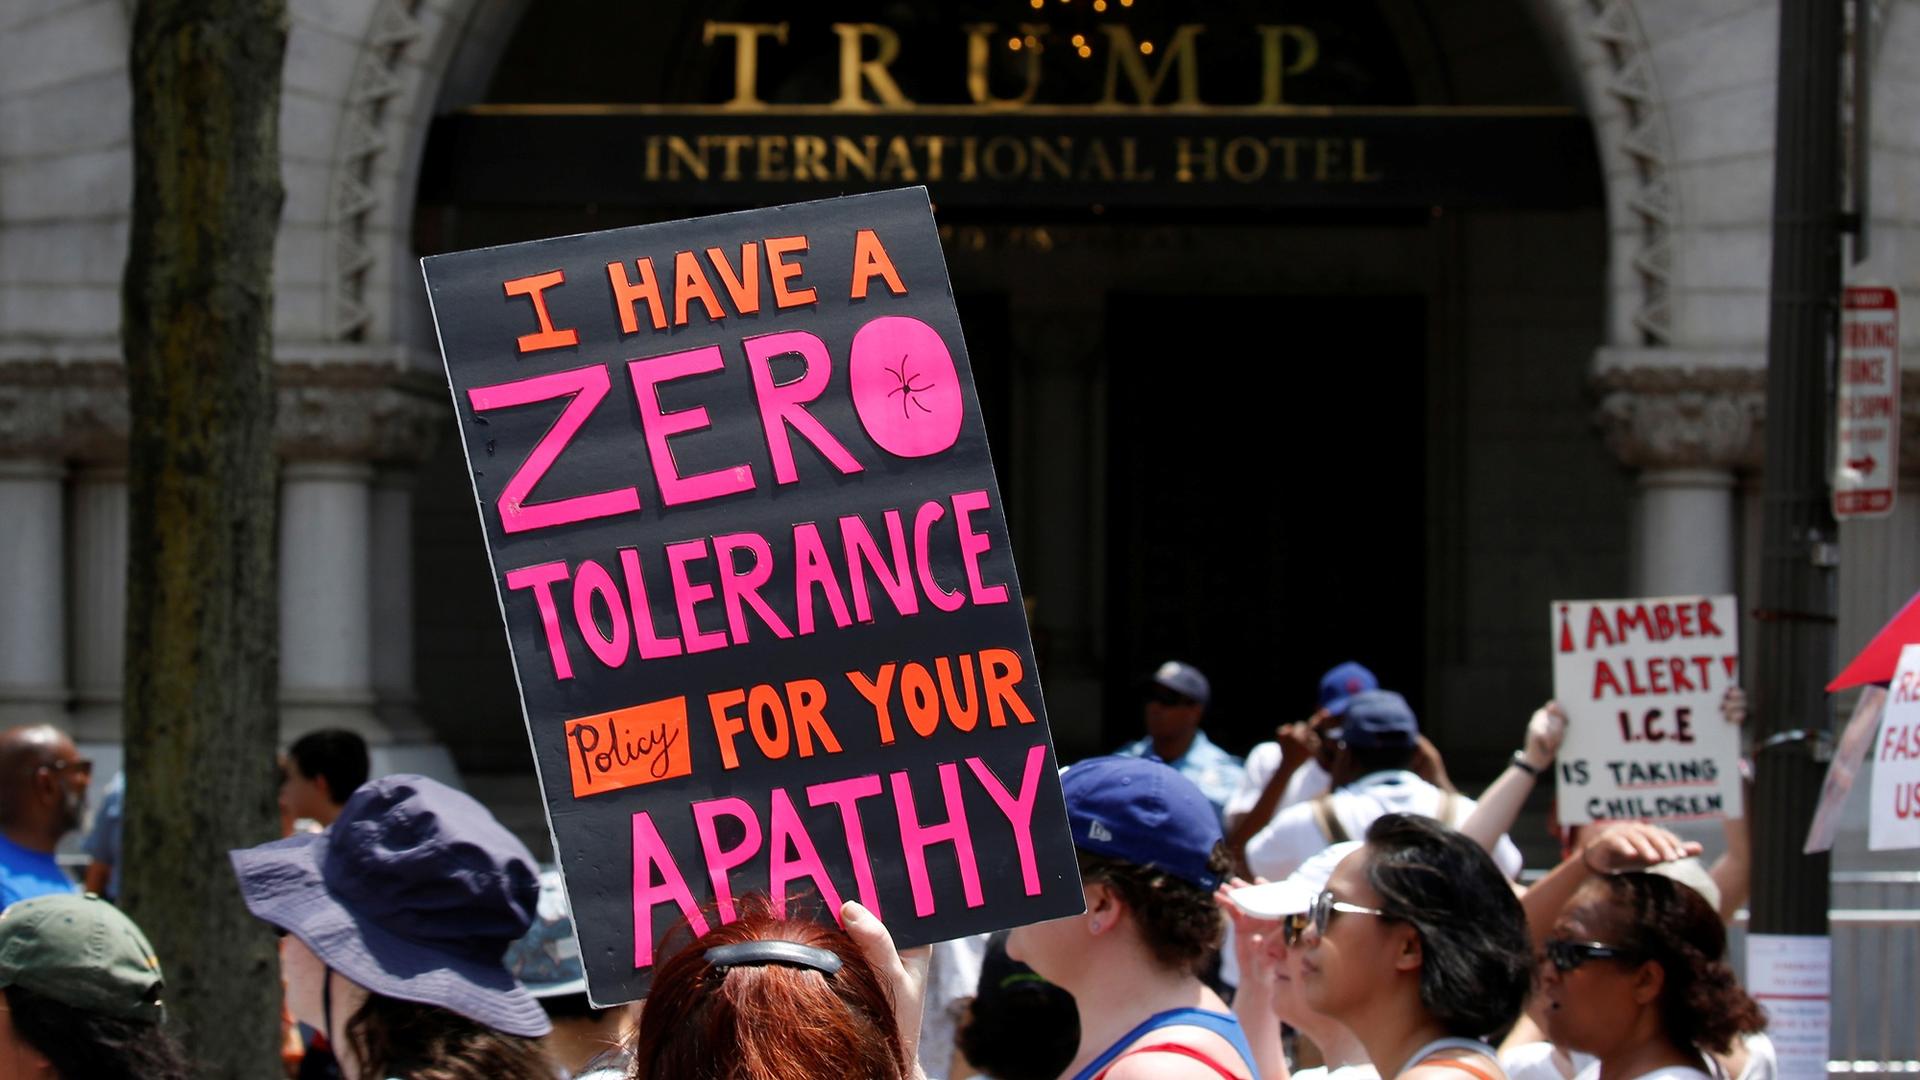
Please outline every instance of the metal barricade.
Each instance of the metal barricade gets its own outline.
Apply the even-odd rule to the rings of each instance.
[[[1832,874],[1832,907],[1829,914],[1833,952],[1829,1073],[1868,1076],[1920,1074],[1920,962],[1920,871],[1837,871]],[[1738,916],[1729,940],[1730,957],[1744,981],[1746,911]]]

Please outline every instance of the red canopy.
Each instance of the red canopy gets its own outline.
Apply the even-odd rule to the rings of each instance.
[[[1907,644],[1920,643],[1920,594],[1916,594],[1870,641],[1860,654],[1826,687],[1829,693],[1867,684],[1886,684],[1893,678],[1902,648]]]

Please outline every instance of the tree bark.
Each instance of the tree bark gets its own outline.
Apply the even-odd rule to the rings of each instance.
[[[278,1075],[277,1033],[282,995],[273,935],[244,910],[226,852],[277,836],[273,758],[277,737],[276,461],[273,450],[272,255],[282,200],[277,135],[288,16],[284,0],[142,0],[134,20],[131,51],[134,160],[133,217],[123,292],[123,327],[130,409],[130,552],[127,600],[125,906],[154,942],[165,973],[169,1024],[208,1077],[254,1079]]]

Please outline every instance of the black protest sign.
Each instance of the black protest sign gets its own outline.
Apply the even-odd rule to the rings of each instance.
[[[642,997],[667,939],[731,919],[749,892],[813,914],[855,898],[879,913],[903,947],[1070,914],[1083,907],[1035,662],[967,354],[925,190],[909,189],[430,257],[423,263],[517,673],[535,760],[595,1002]]]

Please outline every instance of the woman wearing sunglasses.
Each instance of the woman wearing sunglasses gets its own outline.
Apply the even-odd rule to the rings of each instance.
[[[1308,1006],[1301,992],[1302,937],[1309,925],[1315,900],[1324,892],[1332,870],[1362,844],[1344,841],[1313,857],[1285,880],[1251,885],[1239,882],[1222,890],[1221,901],[1234,929],[1234,944],[1242,978],[1233,1004],[1264,1076],[1287,1075],[1281,1043],[1281,1023],[1290,1026],[1311,1042],[1323,1065],[1291,1071],[1292,1080],[1378,1080],[1361,1041],[1344,1025]]]
[[[1726,936],[1718,911],[1700,892],[1659,872],[1633,872],[1600,876],[1584,884],[1558,916],[1544,944],[1542,1007],[1547,1033],[1555,1043],[1598,1058],[1599,1080],[1709,1080],[1707,1053],[1727,1053],[1738,1036],[1762,1030],[1766,1022],[1757,1004],[1740,988],[1725,960]]]
[[[1302,941],[1301,982],[1306,1004],[1355,1032],[1381,1076],[1420,1080],[1500,1080],[1503,1075],[1486,1038],[1510,1024],[1519,1013],[1531,986],[1531,959],[1524,915],[1506,880],[1487,853],[1472,840],[1426,817],[1396,813],[1378,818],[1368,830],[1364,846],[1341,862],[1316,900]]]

